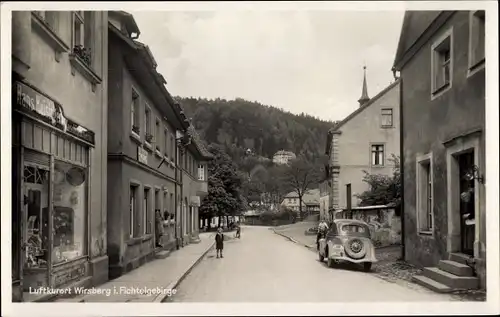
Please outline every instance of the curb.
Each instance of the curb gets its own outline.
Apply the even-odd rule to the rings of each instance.
[[[274,233],[285,238],[294,243],[302,246],[305,247],[310,250],[315,252],[316,250],[315,248],[305,244],[299,242],[291,237],[284,234],[276,231],[277,230],[273,230]]]
[[[206,255],[215,245],[215,241],[213,241],[210,245],[195,262],[191,264],[181,275],[181,276],[169,284],[166,288],[167,289],[172,290],[176,288],[185,278],[191,271],[193,268],[197,266]],[[155,303],[161,303],[163,302],[172,295],[162,295],[161,293],[157,295],[153,301]]]

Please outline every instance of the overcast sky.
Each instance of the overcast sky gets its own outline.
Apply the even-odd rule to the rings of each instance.
[[[358,107],[357,101],[361,94],[363,63],[367,65],[368,96],[373,97],[393,80],[391,69],[398,40],[404,12],[306,11],[236,11],[172,12],[161,11],[157,12],[132,12],[141,30],[140,41],[150,46],[158,65],[158,70],[166,77],[168,90],[172,95],[232,99],[238,97],[281,108],[294,113],[304,112],[323,119],[341,120]]]

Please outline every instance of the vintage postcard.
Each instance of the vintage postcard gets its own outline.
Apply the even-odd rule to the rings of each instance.
[[[499,313],[498,114],[498,4],[494,1],[341,1],[293,2],[1,2],[1,29],[2,316],[275,315],[321,315],[468,314]]]

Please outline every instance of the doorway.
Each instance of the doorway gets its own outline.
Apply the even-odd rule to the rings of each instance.
[[[474,255],[475,225],[475,216],[476,212],[475,207],[475,192],[474,179],[469,174],[472,170],[474,166],[474,150],[465,152],[457,156],[460,179],[460,228],[461,252],[468,255]]]
[[[23,173],[23,197],[22,210],[24,227],[22,248],[23,278],[23,291],[30,293],[30,290],[49,286],[48,274],[49,272],[49,252],[50,252],[49,237],[49,168],[47,167],[25,162]]]

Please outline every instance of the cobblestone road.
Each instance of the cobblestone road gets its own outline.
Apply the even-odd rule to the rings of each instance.
[[[425,289],[410,288],[383,280],[365,272],[353,270],[331,269],[324,263],[320,263],[314,253],[302,246],[295,244],[263,227],[244,227],[242,231],[242,239],[229,241],[224,245],[224,259],[216,259],[214,249],[207,256],[178,287],[177,293],[171,300],[175,302],[360,302],[381,301],[385,302],[398,301],[454,301],[451,296],[434,293]]]

